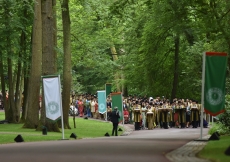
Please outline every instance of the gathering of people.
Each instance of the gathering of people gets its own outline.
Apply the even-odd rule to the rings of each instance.
[[[144,129],[152,130],[157,127],[166,129],[175,127],[176,128],[188,128],[190,127],[195,128],[200,127],[201,105],[196,100],[177,98],[175,98],[171,101],[164,96],[160,97],[145,97],[130,96],[126,97],[122,97],[123,124],[134,124],[134,129],[137,130],[146,130]],[[100,113],[98,109],[98,100],[97,95],[87,94],[82,94],[78,95],[72,94],[70,99],[71,103],[69,104],[77,109],[77,116],[97,119],[111,121],[113,109],[112,108],[112,100],[110,96],[111,95],[107,96],[106,102],[107,110],[104,114]],[[204,117],[203,122],[203,127],[207,129],[208,125],[207,121]],[[3,109],[2,95],[0,93],[0,109]],[[41,102],[41,98],[39,101]]]
[[[152,130],[157,127],[167,129],[175,127],[176,128],[188,128],[190,127],[195,128],[200,127],[200,121],[201,105],[196,100],[186,99],[180,99],[176,98],[171,101],[163,96],[154,98],[152,97],[137,97],[130,96],[126,97],[123,97],[123,117],[124,115],[123,124],[134,124],[134,130],[140,130],[145,129]],[[86,117],[104,120],[111,121],[112,107],[112,101],[109,95],[106,100],[107,109],[107,113],[102,114],[98,112],[98,106],[97,95],[92,95],[86,94],[84,95],[72,96],[72,102],[78,110],[79,114],[79,118],[80,117],[88,116]],[[203,127],[208,127],[208,124],[204,118],[204,123]]]
[[[157,127],[163,128],[166,129],[174,127],[179,128],[188,128],[192,126],[192,128],[196,128],[200,126],[200,116],[201,104],[198,104],[198,102],[194,100],[185,99],[178,99],[176,98],[171,102],[167,99],[163,97],[162,98],[158,97],[154,98],[150,97],[151,98],[144,98],[146,99],[140,98],[128,98],[124,100],[126,107],[123,109],[128,109],[129,111],[129,121],[133,121],[135,126],[135,130],[146,129],[152,130],[153,129]],[[207,127],[207,124],[206,126],[203,127]],[[127,120],[126,118],[125,121]]]

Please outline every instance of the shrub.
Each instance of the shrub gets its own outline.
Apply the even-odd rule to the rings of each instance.
[[[217,122],[213,124],[209,131],[209,134],[213,134],[213,133],[217,132],[221,135],[223,135],[230,134],[230,132],[229,128],[227,128],[224,124],[220,122]]]
[[[230,132],[230,95],[226,95],[225,98],[225,107],[226,111],[223,113],[219,115],[218,114],[219,121],[210,129],[209,133],[211,134],[217,131],[221,134],[223,135],[225,134],[229,134]]]
[[[230,95],[226,95],[225,103],[225,107],[226,111],[223,113],[219,115],[219,121],[227,127],[230,128]]]

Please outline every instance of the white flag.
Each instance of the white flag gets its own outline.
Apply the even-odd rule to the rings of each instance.
[[[45,103],[46,117],[52,120],[56,120],[60,117],[62,112],[61,109],[61,100],[60,85],[60,81],[58,75],[57,77],[47,78],[43,78],[43,82],[44,94]]]

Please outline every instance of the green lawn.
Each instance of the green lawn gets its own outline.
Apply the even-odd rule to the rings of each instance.
[[[58,140],[62,139],[62,133],[52,132],[48,132],[47,135],[42,135],[42,131],[37,131],[34,129],[28,129],[22,128],[23,124],[0,124],[0,144],[13,143],[15,142],[14,139],[19,133],[23,138],[25,142],[36,141],[41,141]],[[70,138],[71,133],[75,133],[77,135],[77,139],[86,138],[88,138],[103,137],[107,131],[111,136],[112,126],[111,122],[104,122],[97,120],[92,120],[88,119],[88,120],[81,118],[76,118],[76,128],[74,128],[73,122],[73,118],[71,117],[70,116],[69,121],[70,125],[72,129],[65,129],[64,131],[65,137],[63,138],[67,139],[76,140],[72,138]],[[0,120],[2,120],[5,118],[3,112],[0,112]],[[119,135],[123,133],[123,131],[118,131]]]
[[[230,136],[228,135],[224,136],[220,136],[220,140],[213,140],[209,141],[207,145],[205,147],[199,154],[198,156],[207,159],[209,159],[215,162],[229,162],[230,160],[230,155],[225,155],[225,151],[226,151],[229,146],[230,148]]]

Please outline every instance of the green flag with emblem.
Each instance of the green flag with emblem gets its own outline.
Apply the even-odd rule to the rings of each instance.
[[[108,83],[105,84],[106,97],[107,99],[108,95],[112,92],[112,84]]]
[[[112,108],[114,111],[114,107],[118,107],[119,115],[120,115],[119,122],[123,122],[123,108],[122,97],[122,93],[121,92],[117,92],[115,93],[111,93],[112,103]]]
[[[206,52],[205,55],[205,75],[204,96],[204,108],[205,112],[214,116],[215,116],[225,111],[225,86],[226,78],[227,58],[227,53],[213,52]]]

